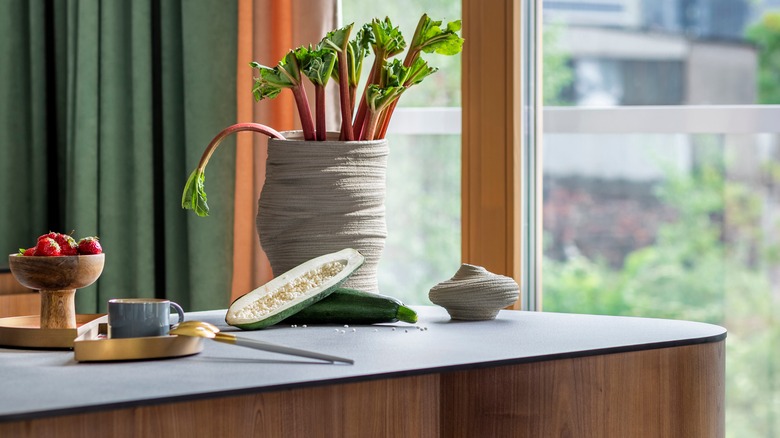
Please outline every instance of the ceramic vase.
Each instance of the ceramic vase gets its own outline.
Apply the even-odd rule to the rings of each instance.
[[[258,203],[256,225],[261,244],[268,257],[274,275],[279,275],[310,259],[347,248],[355,248],[365,257],[364,265],[353,274],[342,287],[378,293],[377,268],[385,243],[387,232],[385,216],[386,169],[388,148],[386,139],[371,141],[338,141],[338,133],[329,133],[326,141],[303,141],[300,131],[284,132],[285,140],[269,139],[266,167],[266,178]]]

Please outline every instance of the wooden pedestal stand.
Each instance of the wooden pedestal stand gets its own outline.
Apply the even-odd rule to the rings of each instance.
[[[50,257],[24,256],[13,254],[9,256],[9,266],[14,276],[23,286],[40,291],[41,299],[41,311],[37,327],[31,325],[31,317],[0,318],[0,345],[40,348],[69,348],[80,331],[80,326],[101,315],[75,315],[75,296],[76,290],[90,285],[95,282],[102,272],[105,260],[105,254]]]

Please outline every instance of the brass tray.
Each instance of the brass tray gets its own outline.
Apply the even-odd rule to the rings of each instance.
[[[76,361],[85,362],[120,361],[171,358],[197,354],[203,350],[203,338],[171,335],[165,336],[112,339],[107,338],[87,339],[77,339],[74,343],[74,357]],[[105,325],[101,324],[101,330],[105,332]]]
[[[36,315],[21,316],[0,318],[0,346],[45,349],[68,349],[73,348],[75,338],[86,339],[98,338],[99,323],[106,323],[107,318],[105,314],[80,314],[76,316],[77,328],[71,329],[40,329],[40,317]]]

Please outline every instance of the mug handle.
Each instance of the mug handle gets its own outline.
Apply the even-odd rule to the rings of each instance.
[[[179,304],[176,303],[171,301],[170,303],[170,307],[174,310],[175,310],[178,315],[178,319],[177,324],[182,322],[185,320],[184,316],[184,312],[182,308]]]

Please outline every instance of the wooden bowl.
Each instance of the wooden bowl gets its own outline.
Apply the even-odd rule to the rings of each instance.
[[[105,260],[105,254],[50,257],[34,256],[24,256],[12,253],[9,257],[9,266],[12,273],[19,283],[31,289],[39,290],[41,294],[41,328],[76,328],[75,307],[75,294],[76,290],[90,285],[98,279],[102,272]]]

